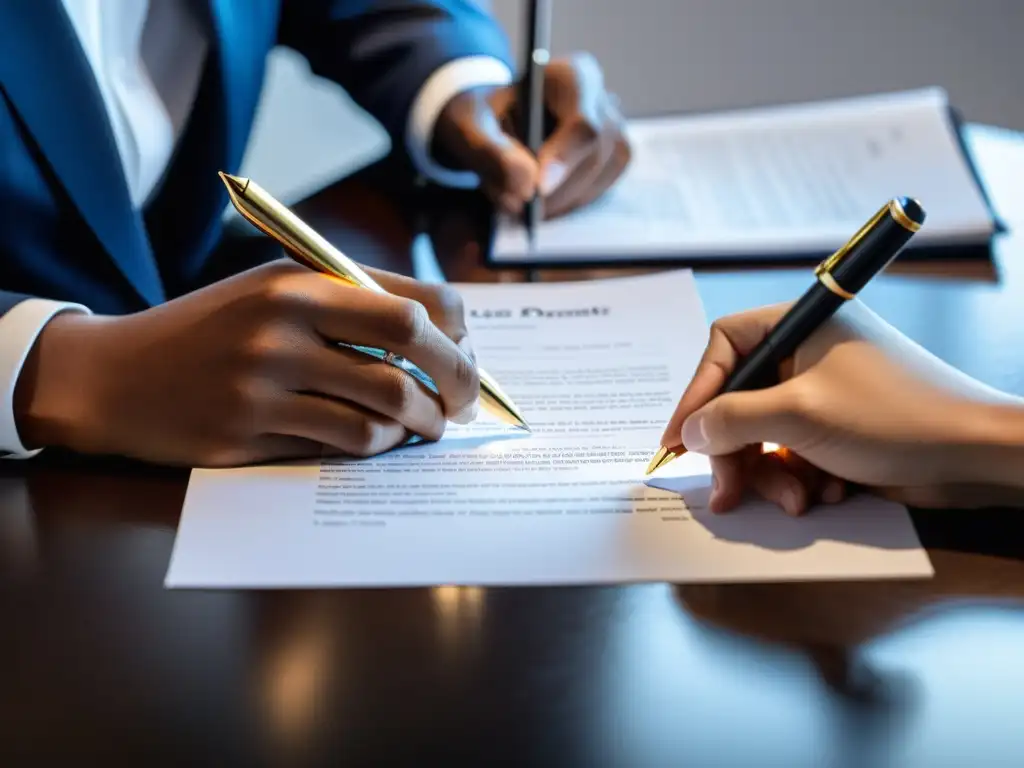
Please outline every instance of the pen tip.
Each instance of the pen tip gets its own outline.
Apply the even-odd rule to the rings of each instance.
[[[222,171],[218,171],[218,174],[224,184],[232,191],[239,193],[243,193],[248,185],[248,179],[244,179],[240,177],[229,174]]]
[[[513,424],[511,425],[515,428],[523,431],[528,433],[532,433],[532,429],[528,423],[525,420],[518,416],[516,416]]]
[[[528,423],[513,402],[501,389],[493,378],[481,369],[477,369],[480,377],[480,402],[483,407],[506,424],[530,432],[532,431]]]
[[[657,470],[668,463],[677,458],[679,454],[663,446],[661,446],[653,457],[645,471],[645,476],[649,476]]]

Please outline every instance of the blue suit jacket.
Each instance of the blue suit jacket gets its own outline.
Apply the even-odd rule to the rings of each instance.
[[[314,72],[337,81],[389,131],[396,147],[404,146],[405,122],[413,99],[428,76],[447,61],[469,55],[490,55],[509,61],[506,38],[496,23],[469,0],[193,0],[204,16],[213,45],[193,111],[162,186],[144,211],[133,211],[115,143],[92,72],[60,0],[16,0],[0,3],[0,316],[28,295],[83,303],[97,313],[118,314],[144,309],[192,288],[221,235],[221,215],[228,199],[216,171],[237,172],[246,145],[261,91],[266,55],[277,43],[292,47],[307,57]]]

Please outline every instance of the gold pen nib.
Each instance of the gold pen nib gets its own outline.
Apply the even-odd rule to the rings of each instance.
[[[678,457],[679,454],[663,446],[658,449],[658,450],[645,471],[645,475],[650,475],[658,469]]]
[[[218,174],[221,179],[228,188],[229,192],[240,194],[244,193],[248,185],[249,180],[219,171]]]
[[[505,423],[529,432],[533,431],[510,397],[503,392],[495,380],[487,373],[478,369],[478,373],[480,377],[480,403],[488,412]]]

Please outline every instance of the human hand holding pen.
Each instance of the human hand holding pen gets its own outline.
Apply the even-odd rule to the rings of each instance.
[[[162,464],[220,467],[275,460],[336,455],[367,456],[387,451],[418,435],[430,440],[440,438],[448,420],[466,422],[474,417],[479,395],[479,380],[459,294],[447,285],[436,286],[374,270],[366,270],[389,292],[382,294],[349,285],[287,260],[263,265],[143,312],[121,317],[60,315],[44,328],[26,364],[14,397],[18,432],[28,447],[62,447],[81,453],[120,455]],[[438,395],[397,367],[341,346],[338,342],[388,349],[414,362],[436,382]]]
[[[663,445],[683,443],[689,451],[710,455],[713,474],[712,511],[725,512],[736,507],[748,490],[777,504],[789,514],[800,515],[816,504],[839,502],[858,484],[895,500],[921,507],[978,507],[1024,502],[1024,402],[985,386],[933,356],[855,300],[850,302],[813,334],[779,370],[779,383],[766,389],[717,395],[738,361],[756,347],[783,315],[787,306],[772,306],[727,317],[714,324],[702,362],[664,431]],[[785,446],[778,452],[762,452],[764,442]]]
[[[454,97],[440,114],[434,133],[434,155],[443,165],[479,174],[482,190],[502,212],[516,216],[536,193],[541,194],[545,218],[557,217],[595,201],[615,183],[628,166],[632,152],[625,132],[625,123],[614,96],[606,90],[601,67],[590,54],[579,54],[552,60],[544,69],[544,104],[555,120],[554,130],[535,155],[528,150],[516,125],[516,112],[522,108],[519,89],[515,86],[471,90]]]

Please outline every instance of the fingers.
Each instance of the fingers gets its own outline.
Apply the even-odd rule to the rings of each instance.
[[[802,417],[797,407],[797,401],[788,383],[762,390],[731,393],[717,397],[686,419],[680,433],[686,450],[712,456],[731,454],[747,446],[758,445],[768,442],[791,445],[801,439]]]
[[[846,483],[842,479],[831,476],[800,457],[785,450],[777,452],[761,453],[759,449],[747,448],[743,452],[712,458],[713,489],[710,501],[711,510],[717,513],[728,512],[737,506],[748,491],[776,505],[787,514],[798,516],[804,514],[818,503],[829,504],[839,503],[846,498]]]
[[[546,185],[555,187],[551,175],[553,167],[556,174],[566,178],[596,152],[602,137],[601,129],[609,113],[607,106],[608,95],[605,90],[603,74],[596,60],[588,54],[579,54],[550,63],[545,74],[545,103],[555,118],[556,128],[538,153],[538,159],[542,173],[547,172]]]
[[[464,349],[468,347],[468,331],[462,297],[456,289],[446,284],[428,284],[412,278],[380,270],[366,268],[367,272],[389,293],[419,302],[425,307],[432,322],[447,336],[458,344],[467,341]]]
[[[406,358],[423,370],[437,385],[446,417],[454,421],[467,422],[475,416],[479,391],[479,381],[474,360],[466,351],[434,324],[424,304],[404,297],[379,294],[330,282],[328,290],[317,296],[310,313],[314,330],[330,341],[383,349]],[[324,291],[319,285],[314,290]]]
[[[209,468],[214,469],[234,467],[273,462],[315,458],[324,455],[324,446],[317,442],[292,436],[270,435],[261,435],[247,440],[243,443],[228,448],[210,452],[205,456],[201,456],[190,464],[196,468]]]
[[[546,216],[560,215],[596,199],[616,181],[630,161],[630,149],[625,134],[625,125],[614,98],[605,91],[603,74],[595,59],[586,53],[551,62],[546,68],[544,94],[546,108],[555,119],[555,130],[535,156],[514,136],[515,128],[509,124],[517,96],[514,88],[476,89],[456,95],[444,108],[435,125],[436,148],[456,167],[469,169],[478,175],[483,192],[506,214],[519,215],[527,201],[539,193],[545,200]]]
[[[730,316],[716,321],[712,324],[708,343],[697,369],[667,425],[661,441],[666,445],[676,445],[680,440],[684,422],[690,415],[710,401],[719,392],[740,358],[749,353],[766,337],[770,330],[785,311],[787,305],[776,305]]]
[[[325,344],[304,358],[300,374],[303,381],[308,382],[310,391],[351,403],[401,424],[410,432],[430,440],[439,440],[445,429],[445,418],[440,400],[413,376],[396,367],[351,350]]]
[[[576,209],[590,204],[603,195],[623,174],[631,159],[631,148],[625,134],[624,121],[608,94],[604,94],[600,108],[602,119],[597,129],[597,140],[590,145],[589,153],[571,170],[561,171],[557,157],[554,161],[546,161],[545,156],[546,148],[542,148],[540,158],[540,192],[544,197],[544,212],[546,219],[564,215]],[[577,117],[570,120],[570,124],[583,118]],[[551,140],[559,139],[556,131]]]
[[[275,419],[277,434],[322,445],[328,452],[332,451],[355,457],[367,457],[388,451],[404,443],[410,435],[405,427],[398,422],[355,405],[309,394],[295,394],[283,400]]]
[[[492,142],[486,146],[481,145],[480,162],[474,166],[478,171],[481,181],[481,189],[502,213],[512,216],[521,214],[527,201],[533,197],[538,183],[538,166],[536,158],[516,139],[505,134],[493,138]]]
[[[538,153],[539,173],[539,192],[544,198],[545,216],[549,218],[559,216],[596,200],[620,177],[631,159],[631,151],[625,132],[625,123],[614,97],[605,90],[603,76],[597,62],[589,55],[579,55],[552,65],[549,70],[546,100],[557,121],[556,128]]]
[[[742,500],[747,488],[746,477],[746,471],[754,457],[754,449],[748,450],[729,455],[712,457],[711,462],[713,484],[709,505],[713,512],[726,512],[736,507]]]
[[[799,516],[805,512],[817,490],[817,480],[814,474],[808,473],[800,474],[795,468],[787,464],[784,456],[776,453],[768,453],[760,456],[752,465],[748,481],[752,491],[766,500],[780,507],[783,511],[792,516]]]
[[[826,476],[821,485],[820,501],[825,504],[836,504],[841,502],[847,498],[849,491],[847,482],[843,479],[831,476]]]
[[[570,190],[579,188],[582,183],[593,178],[600,172],[613,146],[607,135],[603,135],[604,119],[600,117],[593,119],[581,113],[563,118],[538,153],[538,193],[549,201],[545,207],[547,213],[566,197],[564,190],[567,183]]]
[[[482,191],[505,213],[514,215],[521,212],[526,201],[533,197],[538,183],[538,161],[519,141],[504,130],[491,99],[494,95],[481,91],[472,91],[457,95],[446,107],[437,123],[438,138],[446,152],[450,154],[455,164],[471,170],[479,176]]]
[[[420,302],[426,308],[432,322],[449,338],[456,343],[463,352],[476,365],[476,355],[466,322],[465,308],[461,294],[449,284],[428,284],[412,278],[374,269],[367,269],[376,281],[390,293]]]
[[[282,402],[275,415],[274,428],[281,431],[252,436],[238,445],[211,453],[207,460],[196,461],[196,466],[206,468],[234,467],[260,463],[338,456],[365,457],[378,454],[402,444],[407,440],[407,434],[401,426],[355,407],[310,395],[293,395]]]

